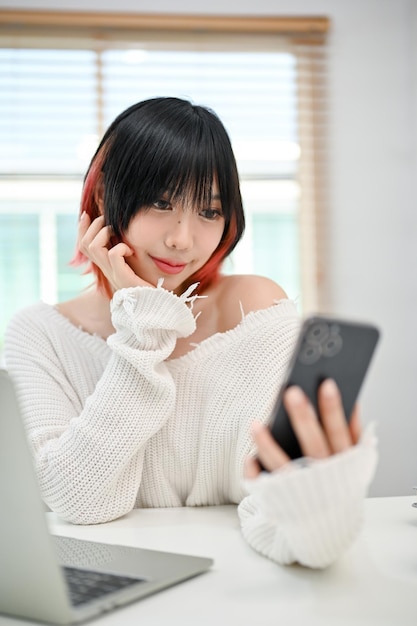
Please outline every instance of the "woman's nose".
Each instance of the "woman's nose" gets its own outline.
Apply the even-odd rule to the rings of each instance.
[[[192,215],[186,215],[182,214],[182,215],[173,216],[173,221],[169,230],[166,236],[166,245],[171,248],[184,250],[189,249],[192,245],[193,240],[192,223]]]

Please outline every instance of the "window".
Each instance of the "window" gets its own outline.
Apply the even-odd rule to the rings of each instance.
[[[67,266],[74,252],[79,200],[83,175],[103,131],[116,115],[137,100],[164,95],[185,97],[216,110],[229,132],[237,159],[247,219],[247,233],[225,265],[225,272],[264,274],[279,282],[291,297],[299,300],[302,312],[317,307],[319,261],[317,239],[319,195],[320,151],[324,109],[322,103],[325,51],[323,38],[328,22],[322,19],[318,33],[300,35],[302,20],[288,33],[269,33],[268,20],[243,20],[242,32],[227,32],[227,18],[218,21],[206,32],[187,26],[187,17],[181,17],[183,29],[157,16],[152,27],[125,28],[88,28],[88,19],[79,14],[79,25],[65,26],[65,13],[52,28],[29,25],[31,14],[27,14],[25,24],[0,28],[0,77],[2,94],[0,124],[0,291],[4,294],[0,317],[0,342],[9,319],[17,309],[41,299],[51,303],[71,297],[92,280]],[[0,12],[0,25],[9,12]],[[261,23],[265,32],[256,32]]]

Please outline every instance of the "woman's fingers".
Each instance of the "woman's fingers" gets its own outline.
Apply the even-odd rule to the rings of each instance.
[[[111,230],[109,226],[105,226],[104,216],[99,216],[91,222],[87,229],[83,219],[81,221],[79,229],[80,235],[80,241],[79,246],[81,251],[91,260],[95,260],[95,258],[100,252],[102,248],[107,248],[111,234]],[[88,218],[85,222],[88,223]]]
[[[252,479],[256,478],[261,471],[261,468],[258,462],[254,457],[250,456],[248,456],[245,460],[244,475],[246,479]]]
[[[120,242],[108,250],[108,253],[112,263],[129,256],[133,255],[133,250],[126,244],[124,242]]]
[[[257,448],[257,457],[264,468],[268,471],[273,471],[286,464],[290,460],[288,456],[274,440],[268,428],[258,422],[254,422],[252,426],[252,436]],[[260,470],[260,466],[253,458],[252,461],[247,461],[249,468],[247,467],[251,473],[256,475]]]
[[[284,402],[303,454],[315,458],[324,458],[330,455],[342,452],[358,442],[361,432],[358,407],[354,408],[349,425],[346,419],[339,389],[333,380],[327,379],[320,386],[318,392],[318,404],[320,420],[310,402],[300,388],[294,387],[289,388],[284,395]]]
[[[352,440],[346,420],[339,390],[335,382],[330,379],[326,379],[320,386],[318,392],[318,402],[319,412],[324,431],[332,453],[337,453],[342,452],[347,449],[352,445]]]
[[[294,431],[304,456],[308,456],[316,458],[324,458],[330,455],[331,449],[313,407],[300,387],[296,386],[290,386],[283,395],[283,401],[291,422]]]
[[[115,286],[117,288],[125,286],[134,286],[147,283],[139,278],[126,262],[126,258],[133,255],[133,251],[126,243],[118,243],[108,251],[108,258],[112,279]]]
[[[100,269],[106,277],[114,290],[123,287],[135,286],[144,282],[140,280],[126,263],[125,258],[134,254],[129,246],[122,242],[111,247],[111,241],[112,231],[111,227],[105,224],[104,216],[100,216],[91,221],[88,215],[85,212],[80,219],[78,235],[78,246],[82,253]]]
[[[283,401],[301,448],[303,455],[313,458],[325,458],[333,454],[342,452],[358,442],[361,432],[358,407],[355,405],[349,425],[346,420],[339,390],[336,384],[333,380],[328,379],[321,384],[318,391],[318,404],[320,415],[320,421],[314,408],[302,390],[297,386],[290,386],[283,395]],[[273,471],[281,467],[290,460],[286,454],[274,440],[268,428],[257,422],[253,422],[252,435],[257,447],[257,452],[259,463],[253,458],[248,458],[245,467],[245,477],[254,478],[261,472],[260,462],[267,471]]]
[[[359,406],[355,404],[351,417],[349,425],[349,429],[352,443],[354,444],[358,443],[362,433],[362,429],[360,421],[360,417]]]
[[[78,241],[80,249],[84,245],[88,245],[87,241],[90,241],[97,233],[104,224],[104,217],[100,216],[92,221],[89,215],[84,211],[80,218],[78,228]]]
[[[84,211],[80,217],[78,225],[77,244],[78,249],[83,253],[82,246],[82,241],[87,231],[91,224],[91,220],[88,214]]]
[[[101,215],[91,222],[90,217],[84,212],[80,219],[78,233],[78,247],[81,252],[101,270],[109,282],[113,291],[126,287],[145,286],[152,286],[137,275],[126,261],[127,257],[133,256],[134,252],[126,243],[120,242],[113,245],[111,240],[113,232],[111,227],[105,224],[105,218]]]

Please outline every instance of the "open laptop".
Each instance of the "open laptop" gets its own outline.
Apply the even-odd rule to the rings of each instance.
[[[208,558],[170,553],[98,543],[50,535],[48,528],[31,457],[13,385],[6,371],[0,370],[0,613],[58,624],[78,623],[96,616],[101,613],[144,597],[206,571],[214,562]]]

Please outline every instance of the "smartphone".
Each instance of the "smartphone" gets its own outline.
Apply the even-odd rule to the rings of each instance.
[[[354,322],[316,315],[306,319],[303,323],[293,356],[290,362],[288,371],[271,415],[270,427],[273,437],[292,459],[303,456],[282,401],[282,395],[289,386],[296,385],[301,387],[316,410],[319,418],[317,394],[320,385],[326,378],[332,378],[339,387],[346,419],[350,420],[351,414],[379,339],[380,333],[377,327],[366,323]]]

